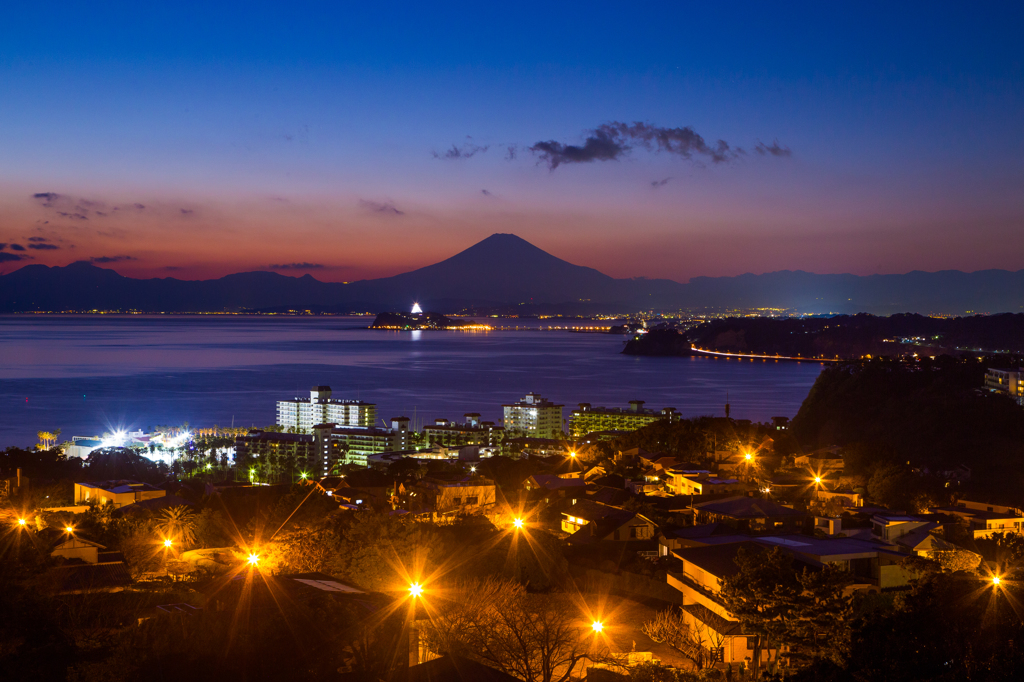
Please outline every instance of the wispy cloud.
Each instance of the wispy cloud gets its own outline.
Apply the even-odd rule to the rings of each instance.
[[[403,210],[398,209],[394,203],[389,200],[381,202],[361,199],[358,204],[366,210],[377,213],[389,215],[395,215],[400,216],[405,214]]]
[[[489,145],[482,146],[475,144],[470,136],[467,136],[467,142],[460,146],[453,144],[449,149],[444,152],[440,153],[436,151],[432,152],[433,159],[451,160],[468,159],[479,153],[484,153],[489,149]]]
[[[11,243],[10,245],[9,243],[9,248],[14,251],[22,251],[22,252],[26,250],[25,247],[20,244],[15,243]]]
[[[138,260],[137,258],[129,255],[118,255],[116,256],[107,256],[93,257],[89,259],[89,262],[94,263],[99,263],[103,264],[127,261],[134,261]]]
[[[328,266],[318,263],[314,263],[303,262],[299,263],[277,264],[268,265],[266,269],[275,270],[313,270],[324,269]]]
[[[716,164],[730,162],[745,154],[742,148],[732,146],[722,139],[710,144],[691,127],[662,127],[643,122],[629,123],[614,121],[602,125],[586,133],[582,144],[568,144],[553,140],[539,141],[528,149],[552,170],[563,164],[616,160],[635,148],[641,148],[651,152],[668,153],[687,159],[706,160]],[[777,142],[771,147],[761,145],[757,148],[759,153],[777,156],[789,156],[789,150],[779,146]]]
[[[667,177],[663,179],[651,181],[650,185],[653,188],[657,188],[665,186],[673,177]]]
[[[57,250],[61,248],[54,244],[46,243],[35,242],[28,244],[28,249],[39,250]]]
[[[32,236],[27,239],[27,241],[32,242],[47,242],[51,241],[47,238],[38,236]]]
[[[481,189],[481,194],[488,197],[493,197],[494,195],[489,190],[485,189]]]
[[[5,262],[23,261],[28,257],[20,255],[4,252],[0,252],[0,263]]]
[[[776,138],[771,145],[766,145],[762,142],[759,141],[754,148],[757,153],[763,156],[788,157],[792,156],[791,150],[787,147],[780,146],[778,141]]]

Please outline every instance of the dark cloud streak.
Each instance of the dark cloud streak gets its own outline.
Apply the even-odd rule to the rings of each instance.
[[[363,208],[372,212],[384,214],[401,216],[405,214],[404,211],[398,209],[393,202],[389,201],[380,202],[360,199],[359,205]]]
[[[61,247],[53,244],[43,243],[39,243],[37,242],[28,244],[28,249],[39,250],[57,250]]]
[[[659,153],[663,152],[673,154],[689,160],[705,159],[715,164],[730,162],[747,153],[741,148],[732,146],[722,139],[710,144],[691,127],[660,127],[644,122],[629,123],[615,121],[601,125],[587,133],[582,145],[565,144],[554,140],[540,141],[528,148],[553,170],[563,164],[616,160],[636,147]],[[761,155],[790,156],[790,151],[774,142],[771,147],[760,144],[755,148]]]
[[[109,256],[93,257],[89,259],[89,262],[94,263],[102,263],[100,264],[128,261],[134,261],[139,260],[135,257],[127,255],[119,255],[117,256]]]

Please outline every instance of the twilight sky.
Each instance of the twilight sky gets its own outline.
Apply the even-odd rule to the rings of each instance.
[[[0,273],[31,263],[55,265],[90,259],[130,276],[206,278],[257,268],[340,281],[390,275],[440,260],[495,232],[512,232],[567,260],[617,276],[688,277],[790,269],[867,274],[924,270],[1024,268],[1024,6],[1020,3],[733,3],[514,3],[198,3],[24,3],[3,9],[0,44]]]

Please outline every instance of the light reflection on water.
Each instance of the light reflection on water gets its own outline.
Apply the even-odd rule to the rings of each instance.
[[[480,412],[484,419],[500,420],[502,403],[516,400],[532,390],[572,407],[579,402],[622,407],[631,399],[647,400],[647,408],[676,407],[685,415],[721,414],[728,390],[733,417],[764,420],[777,415],[793,416],[821,369],[820,365],[702,358],[641,358],[620,355],[622,336],[560,332],[400,332],[362,329],[372,317],[110,316],[0,316],[0,446],[34,444],[36,430],[62,428],[62,437],[97,434],[108,423],[147,428],[155,424],[189,423],[196,426],[269,424],[275,420],[275,399],[307,394],[311,384],[331,384],[335,395],[377,402],[379,417],[414,416],[420,424],[441,417],[460,420],[464,412]]]

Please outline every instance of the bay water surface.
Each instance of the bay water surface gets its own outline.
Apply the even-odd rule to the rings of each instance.
[[[268,425],[276,422],[275,400],[308,395],[311,385],[331,385],[334,397],[364,400],[378,404],[378,417],[409,416],[420,426],[440,417],[461,420],[465,412],[479,412],[486,420],[501,421],[501,404],[517,401],[531,390],[566,406],[564,417],[579,402],[622,407],[631,399],[645,400],[649,408],[675,407],[685,416],[722,415],[728,394],[733,417],[761,421],[795,414],[821,370],[819,364],[718,358],[652,358],[621,355],[624,336],[560,331],[403,332],[365,329],[373,317],[197,316],[20,316],[0,316],[0,447],[34,445],[38,430],[62,429],[61,439],[100,434],[109,429],[189,424],[195,427]],[[520,321],[523,326],[537,326],[546,322]]]

